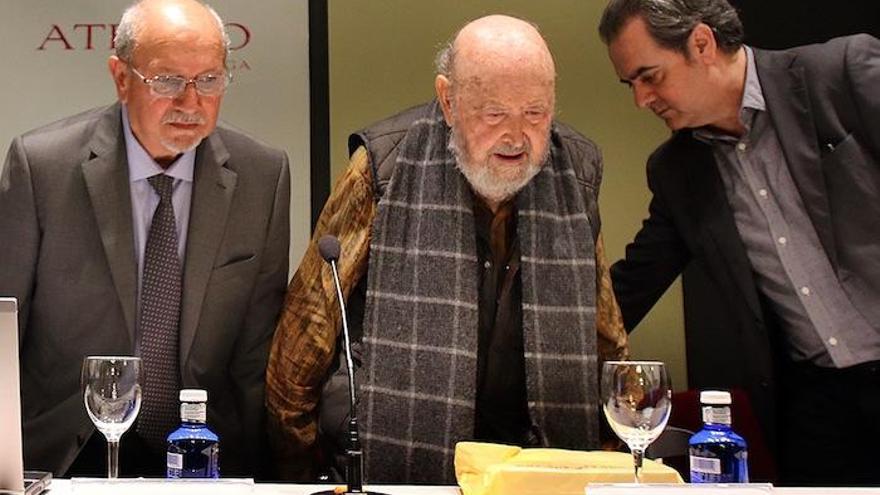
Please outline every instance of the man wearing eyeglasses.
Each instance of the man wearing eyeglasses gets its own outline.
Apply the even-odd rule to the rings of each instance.
[[[20,343],[25,459],[28,468],[49,470],[58,475],[104,475],[107,447],[85,412],[79,376],[84,355],[139,355],[143,361],[142,404],[138,419],[121,441],[120,475],[164,475],[166,435],[179,424],[178,393],[182,387],[208,390],[208,423],[221,436],[223,476],[265,475],[264,378],[269,345],[286,286],[289,237],[289,175],[287,156],[217,122],[221,101],[230,79],[226,64],[228,41],[221,20],[212,9],[194,0],[145,0],[130,7],[121,18],[109,67],[119,101],[24,134],[13,141],[0,180],[0,294],[20,299]]]

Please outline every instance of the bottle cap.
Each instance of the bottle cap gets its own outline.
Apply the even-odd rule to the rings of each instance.
[[[726,391],[707,390],[700,393],[700,401],[702,404],[713,405],[730,405],[732,401],[730,393]]]
[[[203,403],[207,402],[207,394],[206,390],[202,389],[182,389],[179,393],[179,399],[181,402],[194,403]]]

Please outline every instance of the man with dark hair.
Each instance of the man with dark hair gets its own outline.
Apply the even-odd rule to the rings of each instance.
[[[880,96],[880,41],[863,34],[773,53],[741,45],[742,28],[732,7],[724,0],[613,0],[606,8],[599,29],[620,80],[631,87],[637,106],[652,110],[675,133],[650,156],[647,169],[649,186],[653,193],[648,216],[623,259],[612,267],[614,286],[628,329],[633,329],[687,264],[694,263],[703,269],[726,304],[717,318],[732,321],[732,330],[690,329],[718,333],[712,338],[729,344],[729,351],[714,358],[726,379],[717,385],[747,389],[771,443],[777,447],[782,482],[798,484],[870,484],[880,482],[873,444],[853,438],[854,434],[872,438],[880,434],[880,268]]]
[[[438,59],[435,100],[377,123],[350,137],[351,163],[322,212],[314,238],[331,232],[341,240],[340,272],[354,334],[359,341],[356,375],[361,385],[359,414],[366,459],[366,476],[372,481],[454,483],[453,452],[457,441],[474,439],[526,446],[597,447],[599,442],[598,360],[625,356],[626,338],[613,297],[602,250],[597,199],[603,164],[595,144],[554,119],[556,66],[544,40],[531,24],[506,16],[487,16],[465,26]],[[331,276],[312,242],[292,282],[273,345],[267,377],[267,401],[285,474],[294,476],[295,459],[309,456],[320,435],[336,449],[345,449],[345,418],[348,408],[343,369],[327,382],[338,348],[340,318]]]
[[[106,473],[106,443],[86,413],[78,375],[85,355],[138,355],[143,363],[143,400],[138,419],[121,441],[120,472],[123,476],[165,475],[167,435],[179,424],[179,388],[207,389],[209,422],[221,438],[223,475],[262,475],[268,465],[265,430],[264,379],[268,350],[287,280],[289,233],[289,175],[286,155],[216,121],[229,76],[226,64],[228,40],[221,20],[212,9],[195,0],[142,0],[125,11],[117,31],[116,53],[107,61],[119,101],[111,106],[93,109],[17,137],[10,148],[0,181],[0,295],[19,299],[22,412],[25,466],[68,476],[100,476]]]
[[[648,31],[659,46],[687,55],[687,47],[691,32],[700,22],[710,26],[715,34],[716,42],[723,51],[733,53],[741,47],[744,35],[742,24],[735,9],[726,1],[706,0],[660,0],[649,2],[634,0],[611,1],[603,12],[599,28],[600,38],[607,44],[616,39],[628,21],[636,17],[643,18]]]

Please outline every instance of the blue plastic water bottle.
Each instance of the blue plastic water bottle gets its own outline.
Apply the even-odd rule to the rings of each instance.
[[[704,427],[689,439],[690,475],[692,483],[748,483],[747,446],[745,440],[731,429],[732,420],[730,411],[731,397],[728,391],[703,391],[700,395]]]
[[[219,478],[219,437],[206,426],[206,413],[207,391],[199,389],[182,389],[179,395],[181,406],[181,426],[167,437],[167,478]]]

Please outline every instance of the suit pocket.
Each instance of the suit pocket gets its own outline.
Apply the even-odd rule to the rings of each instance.
[[[878,280],[880,261],[880,250],[877,243],[877,220],[880,216],[880,167],[871,151],[860,143],[857,136],[850,134],[830,152],[823,156],[823,167],[831,219],[830,223],[836,248],[837,261],[842,277],[847,269],[865,281]],[[852,280],[843,284],[858,308],[863,308],[871,304],[876,305],[876,299],[867,298],[870,302],[866,301],[861,288],[856,287]]]
[[[880,195],[880,166],[869,150],[862,146],[855,135],[850,133],[836,145],[826,145],[827,152],[822,157],[823,168],[833,209],[836,203],[838,208],[852,209],[854,213],[867,213],[863,208],[875,208],[876,200]]]
[[[246,274],[251,267],[255,266],[256,262],[256,255],[252,254],[240,256],[234,257],[215,267],[211,277],[212,282],[217,282],[227,280],[233,277]]]

